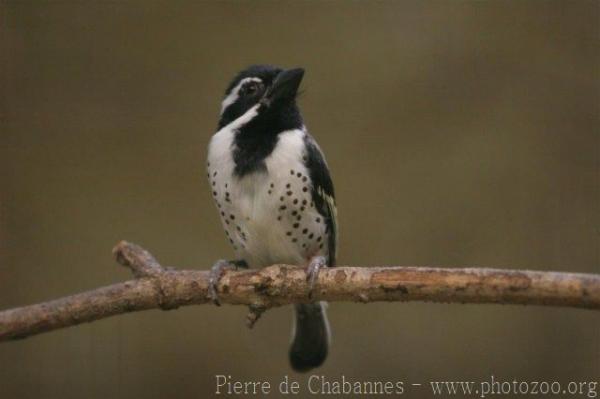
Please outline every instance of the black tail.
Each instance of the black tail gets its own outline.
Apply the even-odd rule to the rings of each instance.
[[[295,305],[295,326],[293,339],[289,354],[291,365],[294,370],[300,372],[304,372],[321,365],[325,360],[327,356],[330,337],[329,325],[325,311],[326,302],[319,302],[321,303]]]

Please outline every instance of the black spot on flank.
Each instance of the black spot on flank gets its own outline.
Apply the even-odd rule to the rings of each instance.
[[[323,248],[323,244],[322,242],[319,246],[319,249],[322,249]]]
[[[237,225],[236,228],[240,233],[241,231],[241,229],[239,225]]]
[[[274,188],[274,183],[270,183],[270,188]]]
[[[225,219],[225,222],[228,226],[229,224],[229,220]]]
[[[307,234],[308,232],[308,228],[307,230],[306,228],[302,230],[303,235],[304,234]]]
[[[207,167],[210,167],[210,162],[207,162]]]
[[[291,175],[294,175],[295,171],[294,173],[294,170],[290,170]]]
[[[311,232],[308,236],[309,239],[312,239],[314,236],[313,232],[312,234]]]
[[[225,230],[226,237],[227,236],[229,236],[229,231]]]
[[[291,186],[289,182],[287,185],[286,183],[286,188],[288,188],[288,190]]]
[[[287,207],[284,205],[282,205],[282,207],[281,205],[279,209],[281,210],[285,210]]]
[[[225,188],[228,188],[228,183],[225,183]]]
[[[317,217],[316,220],[317,223],[320,223],[321,222],[321,218],[319,217]]]
[[[307,177],[305,175],[302,179],[303,182],[306,182],[307,181]]]
[[[333,201],[326,200],[326,197],[335,198],[333,186],[329,172],[321,151],[310,135],[304,135],[305,153],[308,158],[305,164],[306,168],[309,172],[311,195],[310,199],[314,202],[314,207],[324,219],[325,225],[331,225],[329,229],[329,234],[325,238],[328,242],[329,253],[328,262],[328,266],[334,266],[336,262],[335,255],[337,238],[336,229],[333,227],[335,218]]]
[[[306,248],[306,244],[304,242],[302,245],[302,248]]]
[[[303,192],[307,192],[308,189],[305,185],[302,189]]]
[[[298,199],[294,199],[293,202],[294,206],[295,205],[298,203]]]
[[[302,203],[302,205],[306,205],[307,204],[307,200],[303,200]]]
[[[213,196],[216,196],[218,194],[216,193],[218,192],[214,191],[212,192]]]
[[[216,181],[212,181],[212,186],[215,186],[216,185]]]
[[[233,239],[230,238],[229,240],[232,245],[234,243],[233,240]]]
[[[297,177],[301,177],[302,175],[299,171],[296,175]]]
[[[232,220],[236,219],[235,218],[235,217],[232,213],[230,216],[231,221]]]
[[[297,238],[294,238],[293,237],[292,242],[296,243],[294,242],[297,242]]]
[[[272,193],[272,191],[270,190],[268,190],[268,194],[271,195]]]
[[[302,220],[301,219],[301,215],[298,215],[297,218],[298,221]]]
[[[319,242],[320,242],[322,238],[323,237],[319,236],[316,241]]]
[[[300,208],[300,211],[304,211],[305,209],[304,205],[303,207],[302,205]]]
[[[298,228],[299,227],[299,223],[294,223],[293,226],[294,228]]]
[[[295,210],[291,213],[293,215],[291,216],[296,216],[298,212]]]
[[[279,222],[281,220],[281,216],[278,216],[277,219]]]
[[[280,199],[280,201],[284,201],[284,196],[281,196]]]
[[[225,216],[225,212],[222,211],[221,214],[221,216]]]
[[[289,196],[293,195],[292,194],[292,191],[288,191],[285,193]]]
[[[288,236],[291,236],[293,234],[291,233],[293,232],[290,231],[286,232],[287,237]]]
[[[217,174],[217,171],[214,171],[213,176],[214,178]]]

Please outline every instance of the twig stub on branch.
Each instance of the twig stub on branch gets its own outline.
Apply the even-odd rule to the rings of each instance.
[[[148,251],[137,245],[126,241],[120,241],[113,249],[113,254],[117,262],[122,265],[130,268],[135,277],[142,277],[155,276],[164,270],[158,262]]]

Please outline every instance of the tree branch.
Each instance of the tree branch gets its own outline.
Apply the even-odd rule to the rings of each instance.
[[[385,301],[425,301],[449,303],[475,303],[520,304],[573,307],[600,310],[600,275],[474,268],[390,267],[339,267],[322,270],[319,275],[313,300],[366,302]],[[162,267],[150,253],[136,245],[122,241],[113,250],[117,262],[130,268],[135,279],[51,301],[0,312],[0,341],[23,338],[33,335],[129,312],[158,308],[166,310],[188,305],[211,303],[208,294],[208,272],[196,270],[175,270]],[[275,265],[258,270],[227,271],[218,286],[220,303],[249,306],[248,325],[252,326],[264,311],[272,307],[309,302],[304,268],[286,265]]]

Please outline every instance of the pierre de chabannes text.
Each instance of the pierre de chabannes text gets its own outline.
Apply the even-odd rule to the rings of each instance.
[[[430,381],[426,383],[408,383],[397,380],[373,379],[358,380],[341,375],[336,377],[329,377],[322,375],[313,374],[302,378],[296,378],[286,375],[277,381],[246,381],[233,378],[229,375],[215,375],[215,394],[226,396],[256,395],[260,396],[272,394],[293,396],[298,394],[305,393],[316,395],[400,395],[425,389],[434,395],[467,396],[483,398],[493,396],[511,395],[546,396],[544,395],[596,398],[598,382],[593,379],[585,381],[574,381],[562,382],[554,380],[540,381],[529,381],[497,378],[493,375],[479,381]]]

